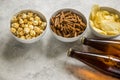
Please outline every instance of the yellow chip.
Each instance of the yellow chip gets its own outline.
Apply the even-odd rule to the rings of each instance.
[[[95,27],[93,27],[94,30],[101,34],[106,35],[107,35],[107,33]]]
[[[96,31],[102,34],[107,35],[115,35],[120,34],[120,19],[118,15],[113,13],[108,12],[108,11],[103,10],[102,11],[98,5],[94,5],[92,9],[92,10],[90,18],[90,23]]]

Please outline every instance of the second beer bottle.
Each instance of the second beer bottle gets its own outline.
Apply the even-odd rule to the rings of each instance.
[[[81,42],[85,45],[87,45],[94,48],[98,50],[100,50],[104,52],[104,54],[109,55],[113,55],[119,57],[120,57],[120,40],[109,40],[95,39],[87,38],[83,37],[81,40]]]

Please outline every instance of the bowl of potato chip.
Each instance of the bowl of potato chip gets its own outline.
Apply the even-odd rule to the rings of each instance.
[[[12,17],[10,21],[10,32],[15,39],[23,43],[32,43],[36,41],[37,41],[42,38],[42,37],[45,33],[47,28],[46,29],[47,25],[47,22],[45,16],[41,13],[37,11],[33,10],[23,10],[19,12],[12,16]]]
[[[101,7],[98,5],[94,5],[90,14],[89,21],[90,28],[93,33],[94,34],[99,37],[104,38],[112,38],[116,37],[120,35],[120,12],[112,8],[108,7]]]

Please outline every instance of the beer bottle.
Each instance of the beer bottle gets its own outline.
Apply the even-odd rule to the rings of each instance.
[[[87,45],[96,49],[99,50],[103,51],[104,53],[110,55],[119,56],[120,58],[120,40],[106,40],[98,39],[84,38],[84,36],[81,40],[81,42],[85,45]]]
[[[109,55],[104,55],[93,53],[87,52],[83,52],[72,49],[69,49],[68,52],[68,56],[70,56],[71,57],[79,60],[91,67],[96,69],[97,70],[98,70],[106,74],[108,74],[112,76],[120,78],[120,59],[118,57]]]

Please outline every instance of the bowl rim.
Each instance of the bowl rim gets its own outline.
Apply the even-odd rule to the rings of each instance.
[[[42,38],[45,33],[46,33],[47,29],[47,20],[45,16],[40,12],[36,10],[30,9],[25,9],[18,11],[14,14],[12,15],[10,19],[9,30],[10,34],[17,40],[20,42],[25,43],[32,43],[37,41],[41,38]],[[11,21],[13,17],[13,16],[17,16],[17,15],[22,13],[25,12],[29,12],[29,11],[33,13],[35,13],[45,22],[46,22],[45,30],[42,32],[43,33],[34,38],[30,39],[23,39],[19,38],[13,34],[10,30],[11,26]]]
[[[69,39],[78,38],[86,32],[87,28],[87,20],[85,16],[83,15],[84,14],[79,11],[75,9],[71,8],[63,8],[61,9],[60,9],[54,12],[51,16],[49,20],[49,27],[51,32],[56,36],[62,39]],[[80,35],[73,37],[71,37],[67,38],[56,34],[51,28],[51,18],[55,16],[60,12],[62,11],[70,11],[76,14],[81,17],[82,17],[82,18],[86,25],[86,27],[84,31],[84,33],[83,31]],[[62,40],[61,39],[61,41],[62,41]]]
[[[90,20],[92,11],[91,10],[89,17],[89,25],[91,30],[92,28],[92,31],[96,36],[103,38],[112,38],[116,37],[120,35],[120,33],[116,35],[107,35],[101,34],[94,29],[93,30],[93,26],[90,24]],[[110,7],[104,6],[100,6],[101,11],[102,10],[106,10],[111,13],[117,14],[119,17],[120,19],[120,11],[119,11],[116,9]],[[94,31],[95,32],[93,32],[93,31]]]

